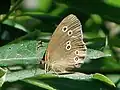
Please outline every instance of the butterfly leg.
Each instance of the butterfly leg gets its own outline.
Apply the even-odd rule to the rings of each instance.
[[[47,52],[45,53],[48,53],[48,56],[45,56],[45,73],[47,73],[49,68],[49,63],[48,65],[49,57],[48,59],[49,53]]]
[[[45,63],[45,73],[46,75],[47,71],[46,68],[47,70],[47,65]]]
[[[53,67],[53,64],[51,68],[54,73],[58,76],[58,71],[57,73]]]

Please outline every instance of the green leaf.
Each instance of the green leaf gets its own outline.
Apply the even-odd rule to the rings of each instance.
[[[41,23],[41,21],[37,19],[30,16],[29,16],[23,15],[25,16],[17,16],[15,19],[14,16],[10,16],[10,19],[5,20],[3,23],[9,25],[20,29],[26,32],[28,32],[32,31],[36,28],[40,28],[39,27]],[[28,24],[28,22],[29,22],[29,23]]]
[[[58,77],[63,78],[67,78],[77,80],[87,80],[92,78],[94,76],[92,75],[93,74],[89,75],[82,73],[76,72],[73,74],[68,74],[62,75],[58,75]]]
[[[2,87],[2,86],[5,81],[7,70],[6,69],[2,69],[0,66],[0,87]]]
[[[97,59],[98,58],[112,56],[109,54],[105,54],[104,52],[97,50],[92,49],[88,49],[87,52],[87,58],[92,59]]]
[[[115,85],[110,79],[103,75],[98,73],[97,73],[93,75],[93,78],[104,82],[108,84],[114,86],[112,87],[117,87]]]
[[[112,0],[104,0],[105,3],[112,6],[119,7],[120,7],[120,0],[116,0],[115,2]]]
[[[95,80],[93,80],[93,75],[88,75],[81,73],[77,73],[79,72],[71,74],[59,75],[55,75],[45,74],[41,76],[41,75],[34,78],[35,77],[31,78],[22,80],[27,83],[33,84],[33,85],[47,89],[48,89],[48,88],[53,90],[54,89],[62,90],[66,89],[71,90],[88,90],[89,87],[89,90],[99,90],[100,88],[103,89],[108,89],[108,90],[110,89],[111,90],[115,88],[110,87],[110,85],[103,84],[103,82]]]
[[[45,83],[38,80],[26,79],[22,81],[24,81],[25,82],[36,86],[44,88],[48,90],[57,90],[55,89],[49,85]]]
[[[38,59],[37,60],[36,47],[36,43],[38,42],[34,41],[30,40],[32,41],[23,41],[18,43],[10,44],[7,45],[0,48],[0,66],[6,66],[15,65],[19,65],[34,64],[40,64],[38,63],[40,62],[38,61],[42,59],[45,52],[46,46],[48,46],[44,43],[43,42],[43,46],[39,55],[40,55],[39,58],[39,60]]]
[[[99,88],[103,89],[107,88],[106,89],[110,88],[111,84],[110,83],[108,87],[106,84],[101,85],[102,82],[98,81],[93,81],[93,79],[98,79],[99,81],[99,77],[96,78],[96,73],[95,75],[93,74],[94,75],[91,74],[89,75],[77,72],[72,74],[57,75],[49,73],[44,74],[44,70],[42,70],[38,68],[38,69],[22,70],[23,71],[12,72],[12,73],[10,72],[7,74],[6,79],[7,82],[12,82],[14,81],[21,80],[27,83],[40,87],[47,89],[64,89],[64,88],[72,90],[74,89],[78,89],[87,90],[89,87],[89,90],[98,90]],[[104,79],[101,75],[100,80],[101,78],[102,77],[102,79]],[[105,82],[104,80],[102,81]],[[109,84],[109,79],[108,82]],[[87,84],[87,88],[86,86]],[[107,83],[107,80],[106,81]],[[94,86],[96,87],[93,87]]]
[[[19,80],[24,80],[22,79],[33,77],[37,75],[44,74],[45,72],[45,71],[39,68],[34,68],[32,69],[28,69],[14,72],[9,72],[7,73],[5,81],[7,82],[11,82]]]
[[[85,62],[89,61],[91,59],[99,59],[97,58],[112,56],[109,54],[105,54],[104,52],[97,50],[91,49],[87,49],[87,56],[85,60]]]

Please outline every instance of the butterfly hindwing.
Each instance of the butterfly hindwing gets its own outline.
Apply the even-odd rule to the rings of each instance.
[[[86,55],[86,46],[84,42],[83,43],[83,38],[82,27],[80,22],[76,16],[72,14],[70,14],[70,15],[63,19],[61,23],[58,26],[54,32],[50,41],[48,45],[48,46],[45,57],[46,57],[46,61],[45,59],[46,64],[46,68],[50,68],[52,70],[60,72],[63,72],[70,69],[70,70],[76,67],[79,67],[81,63],[85,62],[84,61],[84,59]]]

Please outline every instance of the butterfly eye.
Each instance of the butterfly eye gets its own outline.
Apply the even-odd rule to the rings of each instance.
[[[66,44],[70,44],[72,42],[68,41],[67,40]]]
[[[66,27],[65,25],[62,29],[63,32],[66,32],[68,29],[67,25]]]
[[[71,49],[71,45],[69,43],[66,47],[66,50],[70,50]]]
[[[79,55],[79,51],[77,49],[75,52],[75,55]]]
[[[68,36],[70,36],[74,33],[71,31],[72,30],[68,31]]]

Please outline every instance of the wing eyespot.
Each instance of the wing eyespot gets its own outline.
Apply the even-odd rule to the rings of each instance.
[[[71,44],[71,41],[67,41],[66,43],[67,45]]]
[[[79,57],[77,56],[76,57],[75,55],[74,60],[76,64],[79,60]]]
[[[76,68],[80,68],[81,65],[78,63],[77,63],[73,66]]]
[[[77,49],[75,52],[75,55],[79,55],[79,51]]]
[[[71,36],[73,34],[72,30],[69,30],[68,32],[68,36]]]
[[[66,46],[66,50],[70,50],[71,49],[71,45],[69,44],[67,45]]]
[[[63,26],[62,31],[65,32],[69,29],[68,28],[67,26]]]

